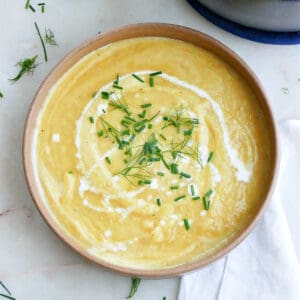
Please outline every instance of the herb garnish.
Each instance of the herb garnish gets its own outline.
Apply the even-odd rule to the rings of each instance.
[[[189,230],[190,228],[190,224],[188,219],[183,219],[186,230]]]
[[[30,4],[30,0],[27,0],[25,5],[25,9],[28,9]]]
[[[215,152],[210,152],[208,157],[207,162],[208,163],[212,160],[214,153]]]
[[[138,288],[140,284],[141,280],[140,278],[132,278],[131,281],[132,279],[131,288],[129,294],[126,298],[128,299],[133,297],[137,291]]]
[[[140,77],[137,75],[133,73],[132,76],[136,79],[141,82],[144,82],[144,80]]]
[[[41,35],[40,30],[38,26],[37,22],[34,22],[35,27],[38,35],[40,39],[42,46],[43,49],[45,62],[49,61],[48,60],[48,58],[46,49],[44,41]]]
[[[38,3],[37,5],[41,7],[41,12],[44,13],[45,11],[45,3]]]
[[[211,202],[211,200],[209,199],[212,194],[213,194],[213,190],[211,189],[209,189],[205,194],[202,199],[203,201],[203,205],[205,210],[209,210]]]
[[[3,98],[4,97],[2,92],[0,92],[0,98]]]
[[[186,197],[186,195],[182,195],[180,196],[175,198],[174,201],[176,202],[180,200],[181,200]]]
[[[151,76],[149,77],[157,76],[162,74],[162,71],[156,71],[158,72],[154,72],[149,74]]]
[[[8,289],[3,283],[4,282],[0,281],[0,284],[6,292],[7,294],[0,293],[0,297],[2,297],[12,300],[16,300],[15,298],[11,296],[11,293]]]
[[[160,198],[155,199],[157,200],[157,205],[160,206],[161,206],[161,202]]]
[[[23,75],[27,73],[27,74],[31,73],[32,75],[35,69],[38,65],[36,62],[38,55],[35,56],[31,58],[27,58],[18,62],[17,65],[18,66],[20,67],[20,70],[16,77],[9,79],[11,82],[15,82],[19,80]]]
[[[52,30],[50,29],[45,29],[45,43],[53,46],[58,46],[57,42],[56,42],[54,34]]]
[[[94,118],[95,117],[91,116],[89,118],[90,123],[94,124],[92,123],[94,123]]]
[[[111,165],[111,161],[109,157],[105,157],[106,162]]]

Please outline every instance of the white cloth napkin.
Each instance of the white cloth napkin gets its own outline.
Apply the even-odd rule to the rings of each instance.
[[[295,248],[299,251],[300,225],[300,120],[289,120],[281,123],[279,127],[281,142],[281,166],[279,180],[271,201],[262,219],[257,225],[251,234],[235,249],[226,257],[205,268],[182,277],[181,285],[178,300],[253,300],[300,300],[300,267]]]

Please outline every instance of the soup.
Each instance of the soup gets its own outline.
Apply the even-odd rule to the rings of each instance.
[[[211,52],[182,41],[165,38],[145,37],[119,41],[93,51],[75,64],[53,87],[39,116],[36,132],[34,158],[37,177],[43,198],[56,221],[73,240],[92,255],[122,266],[143,269],[155,269],[168,268],[195,261],[208,256],[228,244],[250,223],[265,197],[269,184],[274,154],[271,149],[271,130],[256,96],[242,76],[228,64]]]

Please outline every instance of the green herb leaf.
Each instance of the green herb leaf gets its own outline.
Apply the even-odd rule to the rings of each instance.
[[[38,35],[40,39],[42,46],[43,49],[45,62],[49,61],[48,60],[47,52],[44,41],[41,35],[40,30],[38,26],[37,22],[34,22],[35,27]]]
[[[145,103],[147,104],[143,104],[142,103],[141,108],[147,108],[152,106],[152,104],[150,103]]]
[[[132,74],[132,76],[136,79],[141,82],[145,82],[144,81],[142,78],[135,74]]]
[[[162,73],[162,71],[156,71],[158,72],[154,72],[149,74],[151,77],[161,75]]]
[[[207,162],[208,163],[212,160],[214,153],[215,152],[210,152],[208,157]]]
[[[102,91],[101,94],[102,99],[106,99],[105,100],[109,99],[110,94],[108,92],[104,91]]]
[[[170,188],[171,190],[175,190],[179,189],[179,186],[177,185],[175,186],[171,186]]]
[[[97,130],[97,134],[99,137],[103,136],[104,132],[103,130],[99,130],[98,132]]]
[[[162,176],[166,175],[162,172],[157,172],[157,175],[162,177]]]
[[[182,195],[180,196],[175,198],[174,201],[176,202],[180,200],[181,200],[186,197],[186,195]]]
[[[181,172],[180,175],[181,177],[190,178],[191,178],[191,175],[187,173],[183,172]]]
[[[94,118],[95,117],[91,116],[89,118],[90,123],[94,124],[92,123],[94,123]]]
[[[29,7],[30,10],[35,13],[36,11],[34,7],[30,4]]]
[[[11,300],[16,300],[16,298],[6,295],[0,293],[0,296]]]
[[[17,65],[18,66],[20,67],[20,70],[16,77],[9,79],[11,82],[15,82],[19,80],[24,74],[28,74],[31,73],[32,75],[35,69],[38,65],[36,62],[36,58],[38,57],[37,55],[31,58],[27,58],[18,62]]]
[[[198,200],[202,198],[198,196],[194,196],[193,198],[192,196],[192,200]]]
[[[154,87],[154,78],[152,77],[149,78],[149,83],[150,87]]]
[[[58,46],[57,42],[56,42],[54,34],[52,30],[50,29],[45,29],[45,43],[53,46]]]
[[[25,9],[28,9],[30,4],[30,0],[27,0],[25,5]]]
[[[2,92],[0,92],[0,98],[3,98],[4,97]]]
[[[11,295],[11,293],[8,288],[4,285],[2,281],[0,281],[0,284],[6,292],[10,295]]]
[[[131,287],[129,294],[127,297],[127,299],[132,298],[136,293],[139,286],[141,282],[141,279],[139,278],[132,278]]]
[[[188,219],[183,219],[186,230],[189,230],[190,228],[190,224]]]
[[[111,161],[109,157],[105,157],[106,162],[111,165]]]
[[[155,199],[157,200],[157,205],[160,206],[162,205],[160,198]]]

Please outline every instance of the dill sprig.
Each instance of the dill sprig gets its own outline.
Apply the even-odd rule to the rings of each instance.
[[[11,82],[15,82],[19,80],[24,74],[33,74],[33,73],[35,69],[38,65],[38,63],[36,63],[36,58],[37,60],[38,55],[36,55],[30,58],[25,58],[24,60],[20,60],[16,65],[20,67],[20,69],[17,75],[13,78],[9,79]]]
[[[43,39],[41,35],[39,27],[37,23],[38,22],[34,22],[35,27],[38,35],[40,39],[42,46],[43,49],[45,62],[49,61],[48,60],[48,57],[46,47]]]
[[[163,119],[165,122],[162,128],[163,129],[164,129],[170,126],[174,126],[177,130],[177,134],[182,132],[182,128],[185,128],[184,135],[187,136],[192,134],[193,128],[199,124],[199,119],[195,118],[187,117],[184,116],[184,109],[181,105],[181,107],[177,108],[173,111],[171,111],[169,115],[163,116]]]
[[[56,41],[55,36],[52,30],[48,28],[48,30],[46,27],[45,32],[45,38],[44,36],[45,43],[53,46],[58,46],[57,42]]]
[[[136,293],[139,286],[141,282],[141,279],[139,278],[132,278],[131,287],[129,294],[127,297],[127,299],[132,298],[135,294]]]

